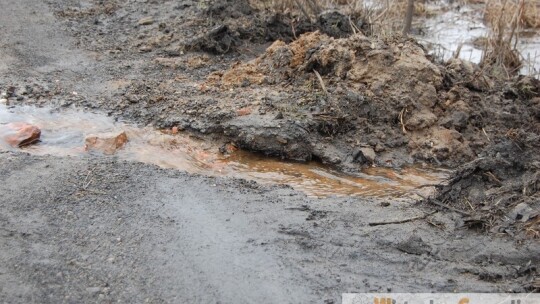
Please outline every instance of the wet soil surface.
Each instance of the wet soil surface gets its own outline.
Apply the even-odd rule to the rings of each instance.
[[[266,184],[286,184],[313,197],[330,196],[363,196],[397,198],[415,196],[415,191],[427,190],[429,185],[437,185],[445,179],[451,171],[439,169],[416,167],[409,167],[398,170],[380,167],[367,168],[355,174],[346,174],[317,162],[292,162],[243,151],[230,144],[221,145],[217,143],[208,142],[184,132],[168,130],[157,130],[148,127],[142,128],[123,122],[116,122],[110,117],[101,114],[65,109],[38,108],[27,106],[9,107],[0,104],[0,150],[17,151],[21,149],[17,146],[13,147],[4,139],[9,138],[17,124],[26,123],[38,128],[42,132],[38,143],[22,146],[23,151],[36,155],[81,156],[91,153],[98,155],[111,154],[120,159],[154,164],[164,168],[173,168],[189,172],[215,176],[243,178]],[[88,142],[88,138],[106,138],[108,133],[117,136],[125,135],[127,142],[119,147],[114,146],[100,147]]]
[[[473,291],[500,292],[524,290],[538,261],[538,244],[516,245],[513,240],[471,233],[461,228],[461,218],[455,214],[436,213],[405,202],[392,202],[386,207],[381,207],[381,201],[368,199],[311,199],[288,188],[268,187],[240,180],[196,176],[143,164],[108,159],[38,156],[10,153],[0,153],[2,208],[0,232],[0,259],[1,301],[8,303],[30,303],[39,299],[41,303],[109,301],[115,302],[226,303],[340,303],[341,292],[394,291]],[[427,215],[425,218],[401,224],[375,225],[382,222]]]
[[[437,194],[421,203],[412,200],[353,197],[314,199],[286,187],[264,185],[241,179],[199,176],[108,156],[89,154],[59,157],[10,151],[0,153],[0,301],[10,303],[49,302],[186,302],[339,303],[341,292],[405,291],[531,291],[540,286],[537,273],[540,246],[535,238],[538,232],[539,82],[525,76],[508,83],[499,83],[468,62],[454,59],[444,65],[433,62],[416,42],[398,37],[379,40],[359,34],[351,37],[337,15],[322,16],[309,29],[295,23],[295,31],[289,31],[290,19],[251,9],[244,1],[230,1],[220,9],[218,1],[143,1],[7,0],[2,3],[7,13],[0,21],[0,101],[10,107],[45,106],[60,111],[97,111],[114,119],[160,129],[177,128],[217,147],[232,146],[290,160],[316,160],[354,174],[371,165],[396,167],[411,163],[454,167],[463,164]]]

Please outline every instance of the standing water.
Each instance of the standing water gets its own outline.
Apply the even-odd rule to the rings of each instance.
[[[417,39],[425,44],[431,52],[438,57],[447,60],[454,56],[459,48],[459,58],[476,63],[480,63],[483,53],[482,41],[490,35],[490,29],[483,23],[483,16],[484,10],[483,5],[473,5],[475,4],[453,6],[444,2],[438,2],[429,6],[428,9],[436,10],[445,10],[441,14],[437,14],[433,17],[425,19],[423,23],[425,30],[425,34],[416,36]],[[523,64],[520,73],[526,75],[538,75],[540,72],[540,34],[533,29],[526,31],[520,31],[516,45],[517,50],[520,54]]]
[[[87,152],[85,148],[85,138],[89,135],[124,131],[128,138],[127,144],[113,155],[121,159],[154,164],[166,168],[180,169],[192,173],[249,179],[265,184],[287,184],[312,196],[322,197],[332,195],[341,196],[345,195],[383,197],[400,197],[409,195],[411,191],[420,186],[438,183],[446,177],[448,172],[443,170],[430,170],[418,168],[407,168],[399,171],[383,168],[370,168],[360,174],[350,175],[341,173],[319,163],[304,163],[288,162],[238,150],[228,155],[220,154],[218,146],[201,140],[184,133],[173,134],[150,128],[139,128],[133,125],[115,122],[112,118],[104,115],[73,110],[57,111],[46,108],[38,108],[25,106],[9,107],[0,103],[0,150],[17,150],[2,140],[2,131],[8,123],[23,122],[34,125],[41,129],[41,139],[38,143],[21,148],[25,152],[37,155],[78,156],[96,152]]]

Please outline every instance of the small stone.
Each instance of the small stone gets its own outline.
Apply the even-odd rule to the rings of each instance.
[[[380,144],[376,144],[375,149],[374,149],[377,153],[385,151],[385,147],[384,146]]]
[[[6,125],[0,125],[0,139],[4,140],[8,144],[13,147],[21,147],[29,145],[35,143],[40,139],[41,131],[38,127],[22,122],[17,122],[15,123],[10,123]]]
[[[172,127],[171,132],[173,135],[178,133],[179,131],[179,130],[177,126],[173,126],[175,127]]]
[[[91,294],[96,294],[100,292],[101,290],[101,288],[99,287],[89,287],[85,289],[87,290],[86,291]]]
[[[110,155],[116,153],[116,151],[122,148],[127,143],[128,139],[126,133],[123,131],[119,132],[114,132],[92,135],[87,136],[85,140],[85,151],[99,151],[105,154]]]
[[[284,145],[288,143],[288,140],[286,138],[279,136],[277,136],[276,139],[278,142]]]
[[[242,108],[238,110],[237,111],[237,115],[240,116],[246,116],[250,114],[251,114],[252,111],[250,107],[245,107],[243,108]]]
[[[151,17],[145,17],[141,19],[138,22],[139,25],[150,25],[154,23],[154,19]]]
[[[410,254],[419,255],[426,254],[431,252],[431,247],[427,244],[425,243],[421,237],[417,236],[410,236],[408,239],[403,241],[398,244],[397,244],[396,248],[401,251]]]
[[[359,150],[354,153],[354,160],[359,161],[363,163],[367,162],[372,163],[374,163],[376,156],[376,154],[373,148],[369,147],[363,147],[358,149]]]
[[[534,210],[527,204],[525,203],[521,203],[517,205],[510,211],[510,219],[519,221],[524,222],[528,221],[532,214]]]
[[[150,46],[145,45],[145,46],[140,47],[139,50],[139,51],[143,53],[150,52],[152,51],[152,47]]]
[[[8,100],[4,98],[1,98],[0,100],[0,104],[6,104]]]

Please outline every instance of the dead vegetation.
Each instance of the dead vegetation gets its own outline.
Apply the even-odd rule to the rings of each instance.
[[[360,0],[268,0],[264,1],[252,1],[252,4],[260,8],[269,9],[284,13],[288,13],[299,14],[309,20],[315,20],[320,13],[330,10],[337,10],[352,19],[360,17],[364,20],[366,27],[362,29],[364,34],[381,36],[392,35],[403,30],[405,16],[408,4],[408,0],[392,0],[370,3]],[[427,8],[425,1],[414,1],[413,11],[415,17],[430,17],[436,13]],[[353,31],[361,31],[356,24],[352,23],[350,25]]]
[[[522,59],[517,49],[518,37],[520,31],[525,17],[525,0],[520,0],[518,4],[514,5],[511,1],[504,0],[493,9],[493,5],[488,3],[486,7],[485,19],[491,30],[491,34],[487,37],[483,57],[480,64],[486,69],[489,69],[492,74],[500,77],[509,78],[517,73],[522,66]]]
[[[540,28],[540,1],[536,0],[491,0],[485,2],[484,20],[486,24],[495,25],[502,22],[504,24],[516,24],[516,26],[522,29],[533,29]]]

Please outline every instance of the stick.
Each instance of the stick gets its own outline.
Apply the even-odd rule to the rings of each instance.
[[[406,109],[408,108],[404,107],[400,113],[399,116],[399,118],[401,125],[403,133],[405,134],[407,133],[403,119],[404,114],[407,110]]]
[[[439,202],[435,200],[431,199],[430,202],[440,207],[442,207],[461,214],[463,215],[470,216],[472,215],[467,212],[463,211],[452,207]]]
[[[433,211],[435,212],[428,213],[423,215],[405,219],[399,220],[390,221],[386,222],[371,222],[367,224],[370,226],[388,225],[391,224],[400,224],[408,222],[413,221],[420,219],[423,219],[438,212],[439,211]]]
[[[318,79],[322,88],[322,89],[325,94],[327,98],[328,96],[328,92],[321,76],[316,70],[313,70],[313,71]]]
[[[403,35],[408,35],[411,29],[412,22],[414,10],[414,0],[408,0],[405,18],[404,26],[403,31]]]

